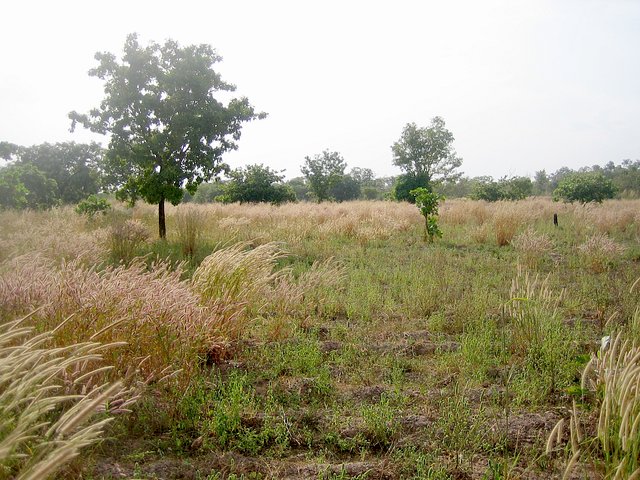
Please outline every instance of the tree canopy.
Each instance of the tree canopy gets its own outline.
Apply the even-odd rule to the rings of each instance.
[[[69,114],[73,129],[78,123],[96,133],[111,134],[105,165],[110,182],[117,187],[117,197],[133,203],[140,198],[158,205],[160,238],[166,237],[164,209],[165,199],[176,205],[182,200],[184,187],[193,195],[200,183],[207,181],[229,168],[222,161],[223,154],[236,148],[243,123],[267,115],[256,113],[247,98],[233,98],[225,105],[214,97],[215,92],[230,92],[235,90],[235,86],[222,80],[219,74],[213,70],[213,65],[221,60],[213,48],[204,44],[181,47],[174,40],[168,40],[162,45],[152,42],[146,47],[139,45],[136,33],[127,36],[121,62],[111,53],[98,53],[94,56],[100,65],[89,71],[89,75],[104,80],[104,98],[98,107],[83,115],[74,111]]]
[[[330,189],[339,182],[344,174],[346,163],[341,155],[337,152],[332,152],[325,150],[320,155],[316,155],[312,158],[307,156],[301,170],[308,182],[318,202],[326,201],[330,198]]]
[[[454,136],[446,127],[444,120],[440,117],[434,117],[429,127],[421,128],[414,123],[410,123],[405,126],[399,140],[392,145],[393,163],[404,171],[406,175],[418,178],[426,178],[429,184],[435,181],[454,180],[461,175],[454,171],[461,166],[462,160],[456,153],[453,147]]]
[[[25,147],[6,142],[0,142],[0,157],[17,166],[25,166],[30,165],[36,168],[49,179],[54,180],[56,184],[54,195],[59,202],[67,204],[74,204],[89,196],[98,193],[100,189],[101,179],[100,167],[104,151],[100,145],[94,142],[87,144],[83,144],[72,142],[65,142],[53,144],[47,143]]]
[[[600,203],[606,199],[613,198],[616,192],[616,189],[611,179],[606,178],[601,172],[578,172],[568,175],[562,179],[555,190],[553,196],[554,200],[562,199],[566,202],[572,203],[577,201],[583,204],[593,202]]]
[[[257,165],[251,165],[229,172],[230,180],[223,185],[223,194],[222,198],[224,202],[229,203],[237,202],[244,203],[256,203],[263,202],[275,204],[279,204],[287,202],[294,202],[296,199],[295,193],[290,186],[283,184],[284,176],[280,174],[282,172],[275,171],[258,163]]]

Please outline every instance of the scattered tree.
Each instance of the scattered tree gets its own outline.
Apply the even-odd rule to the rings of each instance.
[[[445,128],[445,121],[440,117],[434,117],[429,127],[419,128],[414,122],[406,125],[399,140],[392,145],[393,163],[402,169],[405,173],[418,179],[426,178],[427,182],[423,187],[428,188],[432,182],[457,179],[461,174],[454,171],[462,164],[462,159],[458,157],[453,147],[454,138],[451,132]]]
[[[295,193],[290,186],[283,184],[284,175],[260,164],[261,165],[251,165],[244,168],[239,168],[229,173],[230,180],[224,184],[222,200],[226,203],[231,203],[235,202],[246,203],[253,203],[266,202],[274,204],[279,204],[287,202],[295,202],[296,198]]]
[[[97,53],[95,57],[100,64],[88,73],[105,81],[105,97],[98,107],[85,114],[71,112],[72,131],[78,122],[93,132],[111,135],[106,158],[106,169],[111,181],[117,188],[117,198],[134,202],[139,198],[158,205],[160,238],[166,237],[164,204],[166,199],[175,205],[182,201],[183,187],[193,194],[201,183],[209,180],[228,168],[222,161],[222,155],[230,150],[236,149],[243,123],[266,115],[256,113],[246,98],[231,99],[226,106],[214,97],[214,92],[235,90],[234,85],[224,82],[211,66],[222,60],[209,45],[194,45],[181,48],[176,41],[168,40],[162,45],[151,43],[146,47],[140,46],[135,33],[127,37],[121,63],[110,53]]]
[[[297,200],[302,201],[307,201],[311,200],[312,194],[308,183],[304,177],[296,177],[287,181],[286,184],[294,190],[295,194]]]
[[[336,184],[334,184],[330,190],[330,197],[339,202],[354,200],[360,198],[362,191],[360,183],[354,178],[348,174],[342,176]]]
[[[524,199],[531,195],[533,188],[533,184],[530,178],[526,177],[519,177],[503,178],[496,182],[490,177],[480,177],[473,187],[471,197],[474,199],[492,202],[500,200],[510,200],[512,201]]]
[[[612,181],[599,172],[577,172],[567,176],[560,182],[553,195],[554,200],[561,200],[571,203],[577,201],[583,204],[593,202],[600,203],[606,199],[613,198],[616,193],[616,189]]]
[[[346,166],[345,162],[341,155],[337,152],[331,152],[326,150],[320,155],[315,155],[313,158],[305,157],[305,162],[301,170],[307,181],[317,201],[320,202],[330,199],[330,189],[339,182],[344,173]]]

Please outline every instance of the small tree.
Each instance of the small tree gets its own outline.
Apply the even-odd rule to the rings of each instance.
[[[341,177],[339,181],[330,189],[330,196],[338,202],[354,200],[358,199],[361,195],[362,192],[361,185],[356,179],[349,174],[348,174]]]
[[[287,202],[295,202],[296,198],[295,193],[291,187],[282,183],[284,179],[284,175],[280,175],[281,172],[272,170],[268,167],[260,165],[252,165],[232,171],[229,175],[231,178],[223,187],[223,194],[222,198],[225,203],[231,203],[235,202],[246,203],[253,203],[266,202],[274,204],[279,204]]]
[[[332,187],[338,183],[343,176],[347,164],[338,152],[331,152],[326,150],[320,155],[315,155],[314,158],[305,157],[305,162],[301,170],[308,182],[318,202],[324,201],[330,199],[330,191]]]
[[[583,204],[592,202],[601,203],[605,199],[609,199],[614,197],[616,193],[616,189],[612,181],[599,172],[577,172],[565,176],[560,182],[554,192],[553,197],[555,201],[561,200],[571,203],[577,201]]]
[[[419,187],[410,192],[415,198],[415,202],[425,219],[425,240],[432,244],[435,237],[442,237],[442,233],[438,225],[438,209],[440,201],[444,201],[444,197],[425,188]]]

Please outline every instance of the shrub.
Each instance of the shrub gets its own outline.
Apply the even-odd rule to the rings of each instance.
[[[556,201],[561,199],[566,202],[572,203],[575,201],[585,204],[591,202],[602,203],[603,200],[613,198],[616,193],[616,189],[612,181],[599,172],[580,172],[570,174],[563,178],[554,192],[553,197]]]
[[[399,175],[394,185],[392,193],[394,199],[398,201],[404,201],[412,203],[415,203],[416,199],[410,192],[415,189],[420,188],[425,188],[431,191],[431,185],[429,176],[424,174],[408,174]]]
[[[94,217],[98,214],[106,215],[106,214],[111,208],[110,203],[105,199],[99,197],[95,195],[91,195],[77,204],[75,211],[80,215],[84,215],[90,218]]]
[[[425,220],[425,241],[432,243],[435,237],[441,237],[442,233],[439,228],[437,221],[438,217],[438,206],[439,202],[444,200],[444,197],[425,188],[420,187],[409,192],[415,197],[415,202],[419,209]]]

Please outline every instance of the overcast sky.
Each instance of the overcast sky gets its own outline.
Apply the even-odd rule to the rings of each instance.
[[[576,167],[640,158],[640,1],[620,0],[347,1],[229,1],[34,1],[24,0],[3,3],[3,24],[0,30],[0,139],[25,146],[43,142],[105,140],[80,129],[69,133],[68,111],[86,112],[102,99],[102,81],[87,75],[97,51],[110,51],[120,56],[127,33],[138,32],[141,44],[172,38],[181,44],[208,43],[224,58],[217,70],[260,110],[270,115],[244,127],[239,150],[225,157],[232,167],[258,162],[285,171],[288,177],[297,176],[304,157],[329,149],[341,152],[350,167],[370,167],[380,176],[400,173],[393,165],[390,147],[409,121],[425,127],[435,115],[443,117],[456,139],[454,144],[466,175],[532,175],[538,170],[554,171],[562,166]]]

